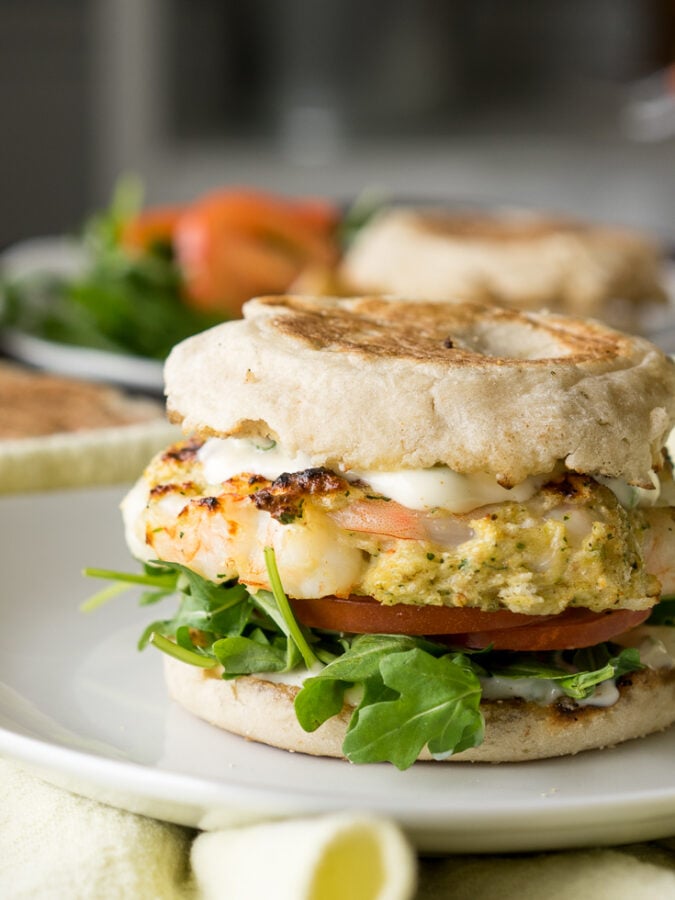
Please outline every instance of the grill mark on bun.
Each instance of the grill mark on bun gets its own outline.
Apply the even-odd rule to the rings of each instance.
[[[452,360],[453,366],[489,367],[512,364],[515,358],[524,366],[545,366],[558,359],[564,359],[566,363],[612,360],[627,352],[631,342],[625,336],[587,321],[545,317],[520,311],[471,303],[446,304],[416,301],[392,304],[381,298],[364,297],[337,304],[317,301],[307,296],[258,297],[256,303],[280,312],[269,323],[279,334],[304,343],[315,350],[356,353],[375,358],[405,358],[421,361]]]
[[[587,234],[589,230],[587,224],[556,217],[526,215],[502,216],[466,213],[453,214],[440,211],[426,210],[417,212],[415,219],[418,227],[421,231],[431,234],[469,240],[482,239],[504,243],[527,241],[561,233]]]

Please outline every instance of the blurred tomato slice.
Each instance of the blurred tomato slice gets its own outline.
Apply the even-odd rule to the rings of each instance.
[[[184,278],[187,302],[200,310],[238,317],[245,301],[256,295],[284,292],[305,267],[311,264],[333,265],[337,258],[337,246],[333,236],[338,211],[325,201],[293,200],[251,190],[222,190],[208,195],[185,209],[175,225],[174,248]]]

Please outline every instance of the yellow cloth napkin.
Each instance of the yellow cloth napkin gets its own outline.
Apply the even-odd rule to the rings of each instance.
[[[5,900],[161,900],[331,900],[408,900],[414,895],[415,863],[414,853],[398,828],[390,821],[348,813],[197,834],[192,830],[135,815],[68,792],[47,783],[13,763],[0,759],[0,899]]]
[[[46,783],[9,761],[0,760],[0,896],[5,900],[147,900],[380,900],[668,900],[675,899],[675,840],[623,848],[586,850],[516,856],[459,856],[417,860],[397,826],[386,820],[346,813],[201,834],[123,811],[69,793]]]

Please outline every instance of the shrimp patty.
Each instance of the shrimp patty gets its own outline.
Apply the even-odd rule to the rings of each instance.
[[[308,469],[271,479],[254,472],[243,472],[218,484],[207,484],[199,452],[203,442],[195,440],[177,444],[156,456],[123,504],[128,539],[134,554],[142,559],[181,563],[214,583],[237,578],[252,589],[269,588],[263,550],[273,546],[284,587],[291,598],[371,596],[381,603],[467,607],[491,611],[506,609],[516,613],[552,615],[574,606],[595,610],[650,608],[674,580],[664,559],[671,558],[675,536],[675,515],[672,508],[625,510],[610,490],[590,477],[562,472],[526,501],[491,504],[457,516],[442,509],[415,511],[372,491],[368,484],[325,468]]]

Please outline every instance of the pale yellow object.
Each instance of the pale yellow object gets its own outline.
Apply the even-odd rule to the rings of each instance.
[[[430,862],[425,867],[424,890],[420,900],[673,900],[675,896],[675,864],[673,854],[646,844],[629,848],[615,849],[598,849],[521,857],[471,858],[458,857]]]
[[[238,830],[202,834],[195,841],[192,851],[193,870],[205,900],[254,900],[268,898],[279,900],[410,900],[414,894],[416,865],[412,849],[397,827],[389,821],[356,814],[345,814],[303,819],[283,823],[264,824]]]
[[[358,894],[350,893],[349,868],[358,864],[367,848],[379,847],[385,876],[399,893],[363,895],[371,900],[397,897],[417,900],[670,900],[675,897],[675,849],[673,840],[616,849],[597,849],[519,856],[445,857],[418,861],[419,886],[415,893],[410,881],[395,882],[398,873],[410,871],[389,855],[398,847],[410,853],[393,823],[354,816],[334,816],[199,835],[195,841],[192,830],[135,815],[77,796],[47,784],[12,763],[0,759],[0,896],[5,900],[236,900],[279,900],[285,896],[301,900],[302,894],[290,894],[304,865],[306,883],[314,884],[313,900],[357,900]],[[264,894],[253,892],[243,862],[251,868],[267,870],[270,877]],[[237,849],[243,866],[214,882],[226,858],[231,861]],[[356,855],[350,853],[350,841],[356,841]],[[275,845],[285,851],[271,857]],[[316,892],[324,879],[325,893]],[[189,867],[192,846],[193,870]],[[363,834],[365,847],[357,839]]]
[[[92,430],[0,441],[0,493],[46,490],[58,488],[121,483],[133,480],[139,476],[150,458],[162,448],[180,436],[180,431],[158,416],[155,420]]]
[[[7,900],[118,900],[122,898],[176,900],[187,896],[184,891],[188,875],[187,861],[191,834],[185,829],[141,817],[74,795],[45,783],[8,762],[0,760],[0,786],[3,799],[0,805],[0,897]]]

